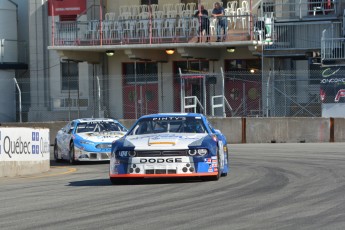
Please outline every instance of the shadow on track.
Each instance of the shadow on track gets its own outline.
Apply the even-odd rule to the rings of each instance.
[[[133,186],[137,185],[158,184],[165,184],[186,183],[191,183],[202,182],[202,180],[195,178],[188,179],[184,178],[154,178],[136,179],[132,179],[127,182],[128,183],[117,185],[112,185],[112,184],[108,178],[106,179],[95,179],[91,180],[75,181],[69,182],[69,186],[77,186],[75,187],[84,186]]]

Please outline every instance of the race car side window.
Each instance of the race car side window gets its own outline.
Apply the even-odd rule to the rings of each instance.
[[[69,133],[67,134],[71,134],[74,128],[74,122],[71,122],[69,128],[67,132]]]

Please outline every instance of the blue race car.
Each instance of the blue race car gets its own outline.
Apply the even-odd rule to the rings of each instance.
[[[198,177],[210,180],[217,180],[222,176],[226,176],[229,170],[229,166],[227,142],[225,137],[220,131],[213,128],[204,115],[195,113],[173,113],[169,114],[153,114],[140,117],[125,136],[113,142],[109,175],[112,184],[123,183],[132,178],[169,177]]]
[[[54,146],[54,157],[56,161],[67,160],[72,164],[74,164],[78,161],[106,161],[110,159],[111,147],[112,142],[124,136],[124,135],[128,130],[120,123],[117,120],[104,118],[86,118],[84,119],[77,119],[70,122],[57,133]]]

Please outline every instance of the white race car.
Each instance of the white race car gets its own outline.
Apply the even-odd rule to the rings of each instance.
[[[203,178],[209,180],[218,180],[220,176],[226,176],[229,170],[227,142],[225,136],[218,130],[213,128],[204,115],[193,113],[172,113],[170,114],[153,114],[144,116],[138,119],[138,120],[123,138],[119,139],[113,143],[109,174],[110,179],[113,184],[122,183],[131,178],[170,177],[194,177]]]
[[[112,142],[122,137],[128,130],[120,123],[117,120],[101,118],[96,119],[92,118],[86,118],[84,119],[77,119],[70,122],[60,130],[58,132],[55,139],[54,150],[54,157],[56,161],[67,160],[72,164],[74,164],[78,161],[105,161],[110,159],[111,148]]]

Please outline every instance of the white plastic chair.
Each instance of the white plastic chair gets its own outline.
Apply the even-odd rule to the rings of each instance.
[[[183,3],[179,3],[175,4],[175,10],[177,11],[177,15],[182,16],[183,12],[185,9],[185,4]]]
[[[157,4],[153,4],[149,5],[151,6],[151,11],[152,13],[158,11],[159,11],[159,5]]]
[[[247,17],[245,13],[242,8],[237,8],[236,13],[234,24],[234,28],[235,30],[239,19],[241,22],[243,30],[244,29],[246,25],[246,17]]]
[[[140,10],[141,14],[143,12],[148,12],[148,5],[143,4],[141,5],[140,6]]]
[[[122,15],[123,13],[130,12],[130,6],[124,5],[122,6],[120,6],[119,9],[119,14]]]
[[[162,37],[163,33],[163,24],[164,20],[163,17],[157,17],[152,20],[152,35],[153,39],[160,41]],[[156,12],[158,12],[157,10]]]
[[[132,5],[130,8],[130,13],[131,11],[132,18],[137,18],[140,13],[140,6],[138,5]]]
[[[187,3],[186,6],[186,10],[188,10],[193,13],[194,13],[196,7],[196,3]]]
[[[164,14],[164,12],[162,11],[155,11],[153,12],[152,13],[152,18],[156,19],[159,18],[163,18]]]
[[[212,35],[212,36],[216,34],[216,26],[217,18],[215,17],[211,17],[210,20],[210,35]]]
[[[114,21],[116,16],[116,13],[114,12],[109,12],[105,14],[105,20],[110,21]]]
[[[139,15],[138,20],[137,33],[141,38],[146,37],[144,38],[148,37],[149,21],[149,13],[147,12],[141,12]]]

